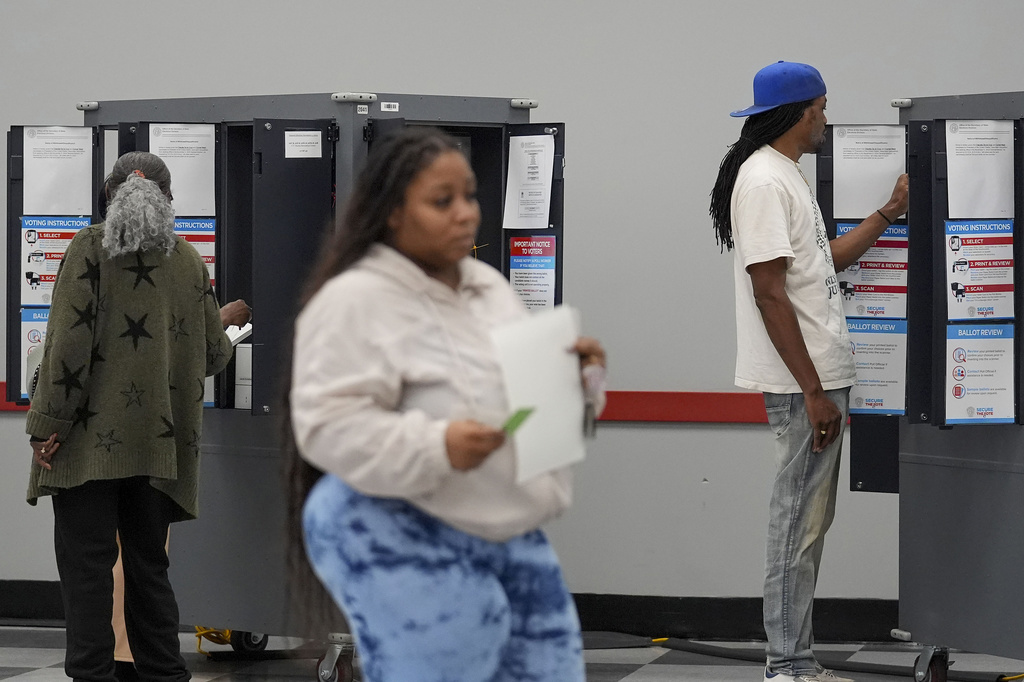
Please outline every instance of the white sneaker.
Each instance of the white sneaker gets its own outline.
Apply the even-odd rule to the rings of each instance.
[[[806,672],[795,675],[790,675],[782,673],[774,673],[765,668],[763,682],[855,682],[850,678],[846,678],[835,675],[832,671],[819,666],[819,671],[815,673],[810,672]]]

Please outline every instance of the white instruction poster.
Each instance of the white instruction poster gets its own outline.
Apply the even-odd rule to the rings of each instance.
[[[510,139],[508,170],[503,223],[504,229],[541,229],[549,227],[548,221],[552,189],[555,141],[552,135],[537,135],[533,136],[515,136]]]
[[[24,158],[23,213],[27,215],[87,216],[92,214],[93,140],[93,129],[89,127],[64,127],[60,126],[30,127],[26,126],[23,130]]]
[[[907,309],[908,265],[908,225],[895,224],[886,229],[876,243],[865,252],[859,260],[837,275],[845,313],[849,317],[905,318]],[[837,235],[844,235],[854,228],[856,224],[838,223]]]
[[[318,130],[311,131],[285,131],[285,158],[322,158],[322,133]]]
[[[862,219],[872,214],[889,200],[898,177],[906,171],[906,128],[901,125],[846,125],[833,127],[833,158],[834,178],[833,213],[836,218]]]
[[[855,385],[851,388],[850,413],[896,415],[905,413],[907,338],[907,320],[851,319],[847,321],[857,373]]]
[[[1014,153],[1013,120],[964,120],[946,122],[946,147],[949,219],[1011,218],[1014,214]]]
[[[92,224],[89,217],[68,217],[24,216],[21,220],[21,259],[19,273],[21,277],[21,305],[26,306],[49,306],[50,302],[58,271],[69,244],[79,230]]]
[[[967,320],[983,318],[1009,319],[1014,317],[1013,220],[990,220],[986,221],[946,221],[945,238],[948,320]]]
[[[216,211],[215,200],[215,126],[211,124],[150,124],[149,129],[149,151],[162,159],[171,173],[173,204],[176,216],[214,216]]]
[[[946,387],[946,424],[993,423],[1012,423],[1014,419],[1014,372],[1013,341],[1014,329],[1012,324],[993,325],[948,325],[947,330]]]

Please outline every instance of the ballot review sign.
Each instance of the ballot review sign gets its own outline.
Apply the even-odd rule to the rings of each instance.
[[[847,322],[856,369],[856,382],[850,392],[850,412],[858,414],[877,414],[900,415],[905,413],[905,389],[907,346],[907,320],[854,319],[850,318]]]
[[[945,400],[947,424],[1010,423],[1014,422],[1014,360],[1013,356],[1014,326],[1010,324],[954,324],[947,326]]]

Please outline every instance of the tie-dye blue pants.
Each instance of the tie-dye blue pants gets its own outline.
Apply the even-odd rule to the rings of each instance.
[[[583,682],[584,676],[580,627],[574,603],[564,583],[555,553],[540,530],[500,543],[490,542],[457,530],[401,500],[372,497],[357,492],[332,475],[325,475],[313,488],[304,506],[304,529],[311,564],[345,614],[354,635],[365,682],[505,682],[520,681]]]

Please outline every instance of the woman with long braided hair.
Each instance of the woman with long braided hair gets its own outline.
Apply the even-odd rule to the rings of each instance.
[[[480,219],[474,172],[453,138],[435,128],[411,127],[375,144],[355,185],[341,228],[312,276],[296,326],[290,404],[289,462],[292,566],[297,598],[309,594],[309,566],[343,611],[355,636],[364,680],[370,682],[459,680],[463,682],[523,681],[583,682],[581,626],[555,556],[539,526],[565,509],[572,495],[567,470],[555,470],[516,484],[514,445],[499,426],[509,414],[503,379],[489,334],[495,326],[526,316],[526,309],[500,273],[470,256]],[[582,365],[604,364],[604,351],[594,339],[580,338],[573,349]]]

